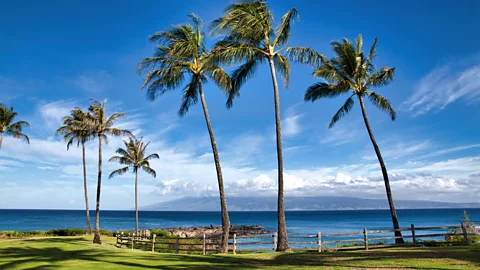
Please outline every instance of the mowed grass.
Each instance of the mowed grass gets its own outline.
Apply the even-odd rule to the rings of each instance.
[[[153,253],[139,250],[121,249],[114,247],[115,238],[103,237],[104,244],[100,246],[91,244],[91,237],[54,237],[46,238],[11,240],[0,240],[0,269],[59,269],[63,268],[74,269],[230,269],[234,267],[238,269],[258,269],[262,268],[279,269],[431,269],[480,269],[480,246],[457,247],[411,248],[373,250],[368,252],[363,251],[316,253],[274,253],[230,255],[208,255],[208,256],[179,254]]]

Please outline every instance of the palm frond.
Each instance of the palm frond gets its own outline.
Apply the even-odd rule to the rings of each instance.
[[[184,116],[188,111],[190,107],[191,106],[197,103],[198,99],[199,79],[200,79],[197,75],[192,76],[190,83],[184,88],[184,90],[181,105],[179,110],[178,113],[180,116]]]
[[[350,96],[343,105],[332,118],[330,125],[329,123],[329,128],[332,128],[336,122],[345,116],[350,111],[354,104],[354,102],[352,96]]]
[[[128,171],[129,167],[124,167],[119,169],[118,169],[114,171],[109,175],[109,179],[113,178],[113,177],[122,175],[126,173]]]
[[[284,81],[284,84],[285,88],[288,88],[290,75],[290,65],[288,59],[284,56],[280,54],[276,54],[273,59],[274,61],[276,70],[279,72]]]
[[[154,159],[159,159],[159,155],[156,153],[152,153],[154,154],[151,154],[143,159],[147,161],[149,160]]]
[[[263,57],[255,57],[250,59],[242,65],[237,68],[233,72],[231,76],[232,82],[232,90],[228,93],[227,100],[226,104],[227,108],[231,108],[233,105],[233,100],[240,95],[240,89],[246,81],[254,75],[256,71],[259,64],[263,61]]]
[[[340,81],[339,83],[331,85],[332,84],[322,83],[317,83],[310,86],[307,90],[304,96],[304,101],[309,101],[313,102],[319,99],[326,98],[333,98],[345,93],[349,90],[349,86],[344,84],[344,81]]]
[[[297,11],[294,7],[282,16],[280,24],[277,28],[276,33],[276,37],[272,45],[272,46],[283,45],[288,42],[290,35],[291,22],[292,23],[293,23],[295,19],[299,20],[299,16]]]
[[[380,95],[374,92],[370,92],[369,91],[368,96],[370,100],[376,107],[390,115],[389,116],[393,122],[396,118],[396,113],[393,107],[387,99]]]
[[[293,61],[298,63],[307,64],[315,68],[319,66],[324,62],[325,62],[329,60],[323,55],[317,52],[313,49],[306,47],[290,47],[286,49],[286,56]]]
[[[393,79],[395,71],[395,68],[383,67],[383,68],[368,78],[365,87],[374,86],[372,87],[377,87],[386,85],[390,83]]]
[[[148,166],[142,166],[141,168],[147,173],[151,175],[155,178],[156,178],[156,174],[155,170],[154,170]]]

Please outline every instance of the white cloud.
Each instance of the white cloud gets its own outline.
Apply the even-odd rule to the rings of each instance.
[[[52,102],[41,105],[38,109],[41,117],[42,117],[46,126],[51,129],[56,129],[62,125],[62,118],[70,114],[70,112],[75,106],[75,102],[59,100],[59,101]]]
[[[401,105],[402,109],[411,112],[414,116],[424,114],[432,110],[442,110],[448,105],[459,100],[462,100],[468,103],[476,103],[480,101],[480,67],[478,64],[465,66],[465,64],[460,62],[452,62],[434,69],[421,80],[416,87],[412,96]]]
[[[286,117],[282,121],[282,135],[286,137],[291,137],[296,135],[302,131],[302,127],[300,123],[300,120],[303,116],[304,115],[296,112],[296,107],[299,105],[295,105],[290,107],[289,107],[286,112]]]
[[[461,151],[480,147],[480,144],[472,144],[474,145],[469,145],[454,147],[436,151],[430,153],[419,157],[421,159],[438,156],[444,155],[449,153]]]
[[[424,140],[426,141],[418,142],[403,143],[398,143],[394,145],[390,144],[385,144],[385,146],[381,152],[383,158],[398,159],[404,157],[413,155],[426,150],[430,148],[431,144],[429,140]],[[377,160],[376,155],[370,155],[362,157],[365,160]],[[373,153],[373,148],[372,151]]]
[[[349,126],[344,125],[346,124],[336,124],[335,126],[327,130],[327,131],[320,139],[320,143],[335,146],[351,143],[361,138],[366,132],[366,130],[363,131],[355,127]]]
[[[89,71],[79,75],[72,79],[70,82],[75,88],[88,92],[102,92],[109,88],[112,83],[114,78],[111,74],[104,70],[92,70],[94,71]]]

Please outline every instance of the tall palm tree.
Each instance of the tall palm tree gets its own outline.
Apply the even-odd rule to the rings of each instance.
[[[13,122],[18,113],[14,111],[12,106],[9,110],[4,104],[0,103],[0,150],[3,142],[4,134],[9,135],[17,139],[21,139],[29,144],[30,140],[28,136],[22,133],[22,129],[25,127],[30,127],[29,122],[23,121]]]
[[[273,24],[273,17],[266,1],[245,1],[231,5],[226,8],[224,16],[212,22],[212,32],[225,35],[224,39],[218,42],[213,50],[216,62],[230,65],[242,63],[232,74],[232,84],[233,88],[228,95],[227,107],[231,107],[235,97],[239,95],[240,88],[248,79],[254,75],[259,65],[265,61],[269,64],[273,86],[275,110],[276,136],[278,171],[278,238],[277,251],[285,251],[290,250],[287,236],[284,205],[283,160],[281,131],[280,102],[276,72],[278,71],[283,79],[286,87],[288,86],[290,67],[287,57],[280,53],[285,50],[289,51],[293,49],[298,53],[289,57],[300,62],[316,61],[313,50],[303,47],[287,48],[286,45],[289,39],[291,25],[298,16],[296,9],[292,8],[282,17],[279,25],[274,29]],[[306,56],[302,58],[298,57],[299,52]]]
[[[364,98],[368,98],[375,106],[389,115],[392,121],[396,119],[396,113],[388,100],[371,89],[389,84],[393,79],[395,68],[384,67],[377,71],[372,61],[376,55],[375,51],[377,44],[377,39],[376,37],[367,56],[362,50],[363,39],[360,34],[356,40],[356,44],[352,44],[349,40],[335,41],[331,43],[335,56],[330,60],[323,58],[323,63],[312,73],[316,77],[321,78],[326,82],[320,82],[313,85],[308,88],[304,96],[305,101],[314,101],[318,99],[336,97],[342,94],[348,94],[349,96],[345,103],[332,118],[329,128],[332,128],[337,121],[350,112],[354,104],[354,96],[359,101],[364,122],[372,144],[380,165],[383,176],[394,229],[399,229],[399,224],[392,196],[387,170],[378,145],[374,137],[366,112],[364,102]],[[395,231],[396,243],[403,243],[403,239],[400,231]]]
[[[96,198],[96,211],[95,230],[93,243],[98,244],[102,243],[100,238],[99,227],[100,201],[102,173],[102,140],[108,145],[108,136],[112,136],[116,137],[123,136],[130,136],[132,135],[130,131],[113,127],[113,124],[120,118],[126,117],[124,113],[116,112],[109,116],[107,116],[105,109],[106,102],[101,103],[97,100],[93,100],[89,108],[90,116],[87,120],[87,126],[91,131],[93,136],[98,139],[99,150],[97,191]]]
[[[168,91],[173,90],[181,86],[185,76],[189,76],[188,81],[183,89],[182,101],[178,114],[183,117],[192,105],[196,104],[200,96],[205,119],[210,138],[217,176],[220,196],[223,236],[221,246],[223,252],[228,252],[228,240],[230,225],[219,155],[203,90],[203,84],[210,79],[214,81],[220,89],[226,92],[231,91],[231,80],[225,71],[211,61],[212,55],[206,48],[202,21],[195,14],[189,15],[190,24],[173,26],[168,30],[156,33],[150,37],[150,41],[158,44],[154,57],[143,59],[139,65],[139,71],[148,70],[149,72],[144,81],[142,88],[147,87],[147,97],[152,100]]]
[[[109,160],[109,162],[115,161],[121,164],[126,166],[116,170],[111,173],[109,177],[110,179],[118,175],[122,175],[130,169],[135,173],[135,200],[136,222],[135,230],[138,234],[139,230],[138,221],[138,170],[141,169],[156,178],[156,173],[150,166],[149,160],[154,159],[158,159],[159,155],[155,153],[146,156],[146,149],[150,142],[146,143],[142,142],[142,138],[139,140],[132,136],[129,140],[129,142],[124,141],[125,148],[119,148],[115,151],[120,156],[112,156]]]
[[[81,144],[82,150],[83,175],[84,179],[84,192],[86,208],[86,214],[87,234],[91,235],[91,228],[89,208],[87,185],[86,155],[85,143],[93,138],[91,131],[87,127],[87,121],[90,116],[88,112],[84,112],[82,109],[77,107],[71,111],[70,116],[64,116],[63,121],[64,126],[60,127],[57,131],[57,135],[63,135],[64,140],[67,142],[67,152],[71,146],[76,142],[78,148]]]

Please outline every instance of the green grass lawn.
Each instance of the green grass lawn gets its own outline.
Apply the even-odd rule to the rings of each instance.
[[[282,269],[296,269],[304,267],[310,269],[480,269],[480,246],[458,247],[410,248],[373,250],[368,252],[361,251],[320,253],[274,253],[230,255],[210,255],[206,256],[198,255],[155,253],[137,250],[121,249],[114,247],[114,238],[103,237],[104,244],[100,246],[92,245],[90,237],[55,237],[45,238],[10,240],[0,240],[0,269],[56,269],[60,268],[79,269],[210,269],[230,269],[233,265],[238,269],[255,269],[259,268]]]

